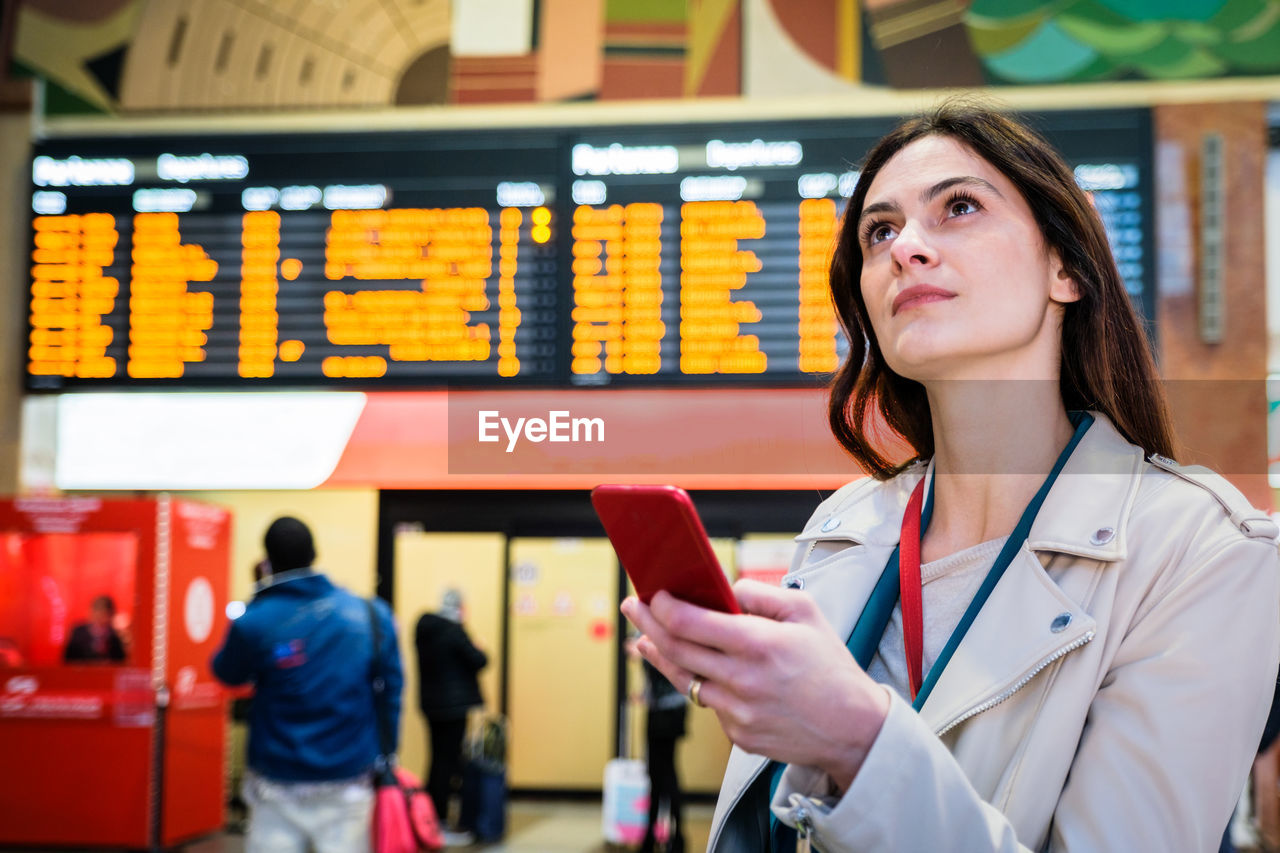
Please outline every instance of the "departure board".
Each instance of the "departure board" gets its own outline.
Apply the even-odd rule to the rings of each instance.
[[[556,379],[557,307],[555,193],[557,157],[555,138],[516,134],[486,136],[369,134],[338,136],[172,139],[99,143],[61,141],[42,146],[33,162],[33,237],[28,384],[33,389],[109,384],[277,386],[324,383],[416,385],[514,380],[550,383]]]
[[[572,243],[572,383],[616,384],[660,378],[668,382],[828,375],[848,351],[829,299],[828,270],[840,215],[860,176],[856,165],[889,124],[873,122],[813,122],[649,131],[595,131],[575,137],[570,149],[573,211],[565,214]],[[1128,291],[1142,312],[1150,317],[1150,132],[1145,113],[1127,112],[1044,116],[1036,122],[1063,151],[1100,213]]]
[[[130,386],[270,388],[298,386],[403,387],[538,385],[803,384],[824,381],[848,351],[828,298],[827,272],[840,215],[858,179],[857,165],[891,119],[835,120],[474,132],[415,132],[52,140],[38,145],[33,159],[30,327],[26,384],[31,391]],[[1062,150],[1103,217],[1130,296],[1148,317],[1152,303],[1151,136],[1148,112],[1048,113],[1033,120]]]

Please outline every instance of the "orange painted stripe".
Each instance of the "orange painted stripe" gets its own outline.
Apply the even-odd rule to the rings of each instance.
[[[459,104],[488,104],[530,102],[536,100],[536,89],[532,87],[513,89],[499,87],[488,89],[479,88],[462,90],[455,89],[452,93],[452,102]]]
[[[516,71],[534,72],[537,67],[537,57],[532,55],[523,55],[514,57],[455,57],[452,61],[452,73],[457,74],[489,73],[493,72],[510,73]]]

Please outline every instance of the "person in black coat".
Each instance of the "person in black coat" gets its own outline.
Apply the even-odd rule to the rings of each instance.
[[[431,763],[427,773],[427,789],[442,823],[446,822],[450,795],[461,770],[461,749],[469,709],[483,704],[477,677],[488,661],[487,656],[472,643],[461,624],[462,599],[459,592],[451,589],[445,593],[439,614],[423,614],[416,625],[415,640],[418,662],[420,706],[426,719],[431,747]]]
[[[643,663],[646,677],[647,720],[646,727],[650,789],[647,830],[640,849],[642,853],[654,853],[656,846],[656,832],[661,805],[664,801],[669,807],[670,824],[665,850],[671,853],[685,853],[682,814],[683,798],[675,763],[675,752],[678,739],[686,733],[687,698],[645,659]]]
[[[121,637],[111,625],[116,611],[113,599],[107,595],[100,595],[91,602],[90,621],[78,624],[73,628],[68,642],[64,650],[64,661],[69,663],[100,662],[123,663],[127,657]]]

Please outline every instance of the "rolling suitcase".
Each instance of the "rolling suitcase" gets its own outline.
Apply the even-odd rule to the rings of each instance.
[[[621,720],[617,756],[605,763],[603,783],[602,826],[604,839],[608,848],[631,848],[642,843],[647,830],[650,787],[647,762],[633,757],[631,730],[634,708],[643,698],[637,695],[628,697],[621,705]]]
[[[603,820],[603,835],[607,844],[633,846],[642,842],[646,833],[648,818],[649,779],[645,761],[626,758],[614,758],[606,763],[604,771]]]
[[[506,724],[499,717],[483,720],[478,732],[468,745],[462,776],[461,807],[459,821],[461,826],[475,835],[477,840],[488,842],[499,839],[504,835],[507,797],[505,774]]]

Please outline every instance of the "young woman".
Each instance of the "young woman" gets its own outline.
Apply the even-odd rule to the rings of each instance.
[[[713,709],[734,744],[708,846],[713,851],[788,851],[807,844],[822,851],[1215,850],[1244,783],[1270,704],[1280,659],[1280,570],[1275,525],[1216,474],[1174,464],[1171,422],[1146,340],[1116,270],[1100,220],[1059,155],[1026,127],[993,111],[954,103],[900,125],[870,152],[844,220],[830,275],[835,306],[854,345],[832,388],[831,423],[837,439],[873,475],[840,489],[816,509],[781,590],[743,581],[734,587],[746,616],[712,613],[660,593],[649,607],[629,598],[622,609],[644,634],[639,650],[697,703]],[[886,424],[916,451],[900,465],[880,452],[875,424]]]

